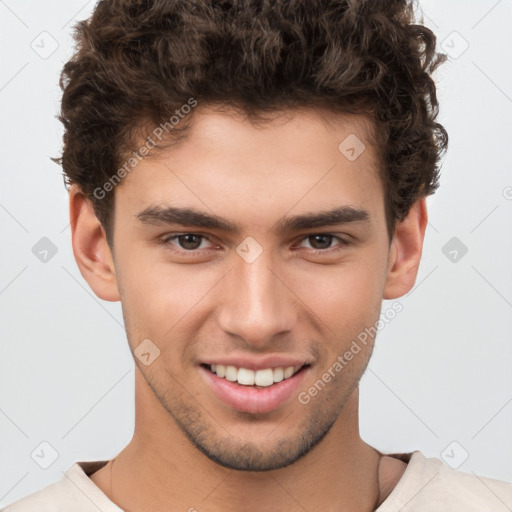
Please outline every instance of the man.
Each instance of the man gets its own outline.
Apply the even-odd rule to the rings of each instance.
[[[78,24],[76,53],[63,69],[62,115],[65,131],[62,163],[69,192],[73,250],[80,271],[98,298],[121,301],[128,339],[136,365],[136,423],[133,439],[112,461],[76,462],[60,481],[7,507],[6,511],[267,511],[506,511],[512,507],[510,484],[459,472],[421,453],[383,454],[360,439],[358,424],[358,385],[372,352],[383,299],[398,299],[414,287],[427,221],[426,197],[438,188],[439,158],[447,146],[447,133],[437,121],[436,89],[431,74],[444,58],[435,52],[435,38],[430,30],[414,23],[412,6],[406,1],[299,0],[292,2],[124,0],[98,3],[90,20]]]

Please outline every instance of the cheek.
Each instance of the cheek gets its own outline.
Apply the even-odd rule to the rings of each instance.
[[[197,314],[202,310],[201,306],[206,303],[208,292],[213,289],[219,278],[216,272],[199,272],[193,265],[185,266],[174,265],[168,262],[150,260],[148,256],[132,254],[120,266],[118,273],[118,279],[123,284],[120,288],[122,305],[126,324],[130,324],[133,341],[146,338],[154,339],[158,344],[165,344],[169,338],[175,338],[176,333],[183,329],[191,319],[198,321]]]
[[[318,267],[312,273],[303,275],[295,281],[299,287],[296,292],[308,307],[323,323],[322,329],[329,329],[334,331],[333,336],[340,334],[344,338],[349,335],[356,335],[366,327],[375,322],[379,315],[381,307],[385,273],[383,269],[367,263],[362,257],[360,260],[348,262],[338,267]]]

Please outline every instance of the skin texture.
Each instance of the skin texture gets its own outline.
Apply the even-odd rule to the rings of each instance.
[[[377,173],[378,165],[361,119],[315,111],[297,111],[258,127],[242,116],[201,106],[196,109],[187,140],[156,158],[144,160],[116,188],[114,247],[112,252],[88,201],[74,185],[69,191],[73,249],[80,271],[98,297],[110,301],[121,300],[129,344],[133,351],[147,337],[161,350],[160,356],[147,367],[136,358],[136,421],[133,439],[115,460],[90,477],[110,499],[127,511],[159,510],[258,511],[335,510],[370,511],[388,495],[404,471],[405,464],[381,455],[360,438],[358,423],[358,384],[373,350],[373,339],[305,406],[295,396],[268,414],[240,413],[217,399],[200,375],[199,365],[204,359],[235,354],[253,356],[275,354],[295,356],[312,362],[301,389],[308,390],[347,349],[360,333],[378,321],[383,299],[397,299],[413,288],[419,265],[427,220],[426,199],[420,199],[397,226],[390,246],[386,230],[383,189]],[[239,223],[241,232],[236,235],[213,229],[143,224],[135,216],[150,205],[189,207]],[[278,235],[270,230],[283,217],[322,211],[346,205],[367,209],[370,221],[323,227]],[[366,143],[366,150],[354,161],[349,161],[337,147],[351,133]],[[256,260],[248,264],[235,250],[250,235],[264,250]],[[163,245],[156,242],[172,234],[194,233],[206,237],[194,240],[196,255],[186,248],[193,244],[177,238]],[[335,238],[315,242],[311,235],[324,233],[353,241],[347,246]]]

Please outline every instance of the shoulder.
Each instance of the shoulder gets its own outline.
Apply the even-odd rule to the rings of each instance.
[[[73,464],[63,475],[60,480],[50,485],[6,506],[0,512],[68,512],[72,510],[76,512],[97,512],[101,510],[105,512],[123,512],[110,501],[92,481],[88,475],[103,465],[104,461],[97,462],[82,462]]]
[[[401,478],[391,493],[378,510],[378,512],[390,512],[398,509],[404,512],[432,512],[449,510],[453,512],[481,512],[486,511],[501,512],[509,512],[512,508],[512,484],[510,483],[455,470],[437,458],[428,458],[418,451],[414,451],[410,456],[407,467]],[[396,454],[399,458],[406,454]]]

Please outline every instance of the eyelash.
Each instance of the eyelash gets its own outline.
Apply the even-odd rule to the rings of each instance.
[[[337,239],[340,243],[338,247],[334,249],[330,248],[326,249],[311,249],[310,252],[314,254],[329,254],[341,251],[345,247],[351,245],[351,242],[336,235],[328,233],[314,233],[306,236],[301,239],[301,242],[315,236],[330,237],[333,239]],[[184,233],[177,233],[163,237],[158,239],[158,243],[165,246],[171,245],[171,241],[175,240],[187,235],[195,236],[205,240],[208,240],[207,236],[196,233],[186,232]],[[207,249],[199,250],[200,249],[189,250],[183,249],[177,251],[178,253],[195,255],[202,254],[207,251]]]

